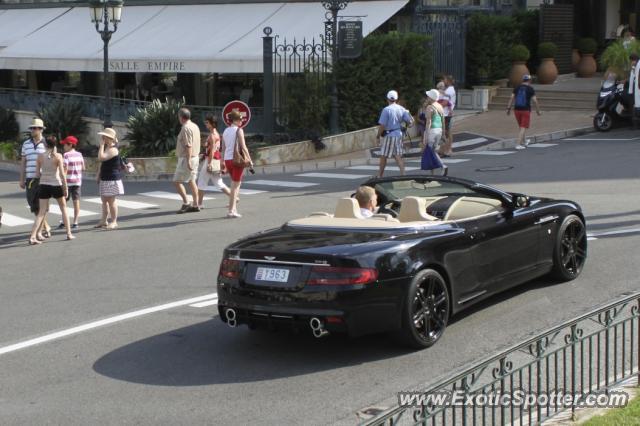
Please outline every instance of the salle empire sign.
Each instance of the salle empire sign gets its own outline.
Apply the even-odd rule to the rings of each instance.
[[[113,72],[184,72],[188,70],[184,61],[159,60],[139,61],[122,61],[114,60],[109,62],[109,70]]]

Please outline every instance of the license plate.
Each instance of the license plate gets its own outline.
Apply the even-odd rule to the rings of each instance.
[[[288,281],[289,273],[290,271],[287,269],[282,269],[262,267],[258,267],[256,272],[255,279],[258,281],[286,282]]]

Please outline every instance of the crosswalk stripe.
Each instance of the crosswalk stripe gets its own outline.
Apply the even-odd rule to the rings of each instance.
[[[34,221],[33,219],[27,219],[4,212],[3,212],[1,221],[3,225],[11,227],[27,225],[32,225]]]
[[[488,151],[469,152],[464,154],[467,155],[480,155],[499,156],[513,154],[516,152],[514,151],[492,151],[486,150]]]
[[[353,170],[372,170],[376,171],[380,168],[379,167],[375,165],[360,165],[356,166],[352,166],[346,168],[348,169]],[[400,170],[398,166],[388,166],[384,169],[391,171],[398,171]],[[405,167],[406,172],[407,171],[411,171],[418,170],[420,169],[417,167]]]
[[[149,192],[146,192],[138,194],[140,195],[155,198],[166,199],[171,200],[182,201],[182,198],[176,193],[172,193],[164,191],[153,191]],[[216,198],[204,196],[204,200],[212,200]]]
[[[241,188],[239,193],[242,195],[253,195],[263,193],[268,191],[260,190],[254,190]],[[205,190],[208,191],[221,193],[222,192],[220,189],[215,186],[207,186]]]
[[[218,303],[218,298],[216,297],[210,300],[207,300],[189,305],[190,307],[199,308],[215,305]]]
[[[258,185],[271,186],[284,187],[301,188],[318,185],[317,183],[303,182],[284,181],[272,180],[262,180],[249,180],[242,182],[246,184]]]
[[[467,161],[471,161],[471,159],[447,158],[443,158],[442,161],[446,164],[453,164],[467,162]],[[421,160],[406,160],[407,163],[417,163],[417,164],[421,163]]]
[[[531,144],[527,146],[530,148],[546,148],[556,146],[559,144],[547,143],[534,143],[536,144]]]
[[[49,208],[49,213],[57,215],[62,215],[61,211],[58,205],[55,205],[50,203]],[[99,213],[91,211],[83,210],[81,209],[79,212],[79,217],[98,215]],[[74,213],[74,211],[72,207],[66,207],[67,216],[69,217],[73,217]]]
[[[314,178],[319,178],[340,179],[361,179],[371,177],[371,175],[361,175],[351,174],[329,173],[319,173],[314,172],[310,173],[297,174],[296,176]]]
[[[125,200],[118,198],[117,203],[118,207],[122,207],[130,209],[138,210],[143,209],[157,208],[159,205],[147,203],[135,201]],[[83,199],[83,201],[96,204],[101,204],[102,202],[100,198],[89,198],[87,199]]]
[[[475,138],[457,142],[453,142],[452,145],[453,148],[458,148],[467,146],[476,145],[488,141],[488,139],[483,137],[479,137],[481,138]]]

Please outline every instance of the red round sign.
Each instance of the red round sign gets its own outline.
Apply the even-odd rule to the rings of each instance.
[[[230,102],[225,105],[222,112],[222,116],[224,123],[229,127],[232,123],[229,118],[229,114],[233,111],[239,112],[242,117],[242,122],[240,127],[243,128],[250,122],[251,116],[251,112],[249,106],[245,103],[239,100],[235,100]]]

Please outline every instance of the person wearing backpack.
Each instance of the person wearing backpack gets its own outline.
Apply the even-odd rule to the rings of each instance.
[[[507,108],[507,115],[510,115],[513,104],[514,114],[519,127],[518,144],[515,148],[520,150],[525,149],[528,143],[525,139],[525,133],[530,125],[531,101],[535,104],[537,115],[541,116],[539,105],[534,88],[530,86],[531,80],[531,75],[525,74],[522,79],[522,83],[514,89],[509,101]]]

